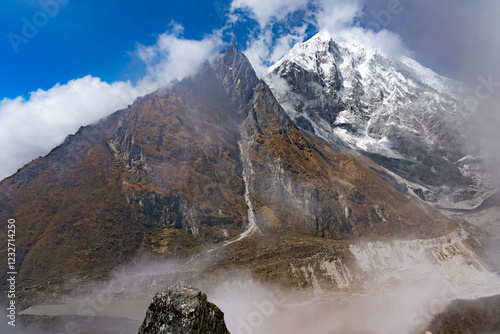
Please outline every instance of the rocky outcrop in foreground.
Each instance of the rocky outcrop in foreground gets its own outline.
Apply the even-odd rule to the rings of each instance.
[[[461,334],[473,334],[477,333],[486,334],[491,334],[500,333],[500,295],[486,297],[474,300],[456,300],[449,304],[445,311],[435,316],[429,327],[432,333]]]
[[[185,334],[189,333],[218,334],[229,334],[224,321],[224,314],[216,305],[207,301],[207,296],[200,291],[194,288],[186,286],[171,286],[167,293],[159,293],[153,298],[152,302],[147,311],[146,316],[138,334]]]

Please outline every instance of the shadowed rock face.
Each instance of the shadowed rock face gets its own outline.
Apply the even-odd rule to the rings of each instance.
[[[224,314],[216,305],[207,301],[207,296],[200,291],[194,288],[186,286],[173,286],[165,293],[158,293],[153,299],[150,305],[143,323],[139,330],[138,334],[193,334],[197,333],[204,334],[229,334],[224,321]]]

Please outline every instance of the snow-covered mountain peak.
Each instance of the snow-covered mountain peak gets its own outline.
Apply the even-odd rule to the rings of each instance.
[[[322,30],[307,41],[303,44],[308,44],[312,46],[321,44],[326,42],[327,43],[333,41],[336,45],[340,46],[353,53],[364,53],[369,55],[373,55],[377,53],[383,54],[383,52],[371,46],[363,45],[357,39],[352,36],[348,35],[338,35],[334,36],[326,30]]]
[[[332,39],[320,33],[307,42],[296,44],[290,51],[288,55],[272,66],[270,67],[269,72],[281,66],[285,62],[293,62],[308,71],[318,71],[322,70],[328,73],[322,64],[331,67],[335,65],[340,59],[340,55],[337,50]]]
[[[465,85],[439,75],[406,56],[394,57],[372,47],[362,45],[352,37],[331,36],[327,31],[321,31],[309,40],[296,45],[278,62],[270,68],[266,79],[276,97],[290,116],[302,128],[329,139],[339,141],[356,150],[377,157],[377,162],[400,174],[412,188],[419,188],[418,193],[425,199],[435,201],[443,200],[446,206],[464,199],[474,205],[476,196],[462,196],[456,192],[482,193],[476,189],[469,191],[464,189],[478,185],[478,177],[469,173],[471,169],[456,162],[471,152],[467,151],[464,125],[471,113],[463,102],[469,91]],[[444,189],[446,185],[446,197],[439,193]],[[455,186],[461,182],[465,188]]]
[[[391,57],[386,55],[383,51],[377,49],[372,46],[363,45],[352,36],[334,36],[326,30],[322,30],[307,41],[295,45],[286,56],[269,68],[270,74],[287,62],[293,62],[307,71],[324,73],[323,77],[327,78],[331,72],[330,68],[334,66],[340,69],[342,76],[348,79],[346,85],[351,86],[353,79],[359,79],[359,83],[366,85],[372,85],[377,77],[388,78],[390,83],[397,84],[400,89],[408,86],[413,87],[426,85],[442,94],[449,95],[454,98],[460,98],[465,88],[463,84],[439,75],[430,69],[423,66],[416,61],[406,56]]]
[[[323,30],[304,43],[296,44],[285,57],[269,68],[269,72],[273,72],[277,68],[281,66],[286,62],[293,62],[308,71],[319,72],[326,78],[332,71],[332,67],[344,67],[355,65],[360,67],[359,70],[363,70],[375,55],[381,54],[377,50],[369,47],[363,47],[348,37],[338,37],[334,38],[328,31]]]

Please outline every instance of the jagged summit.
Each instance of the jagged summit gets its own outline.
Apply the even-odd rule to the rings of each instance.
[[[240,109],[247,104],[259,80],[254,70],[249,61],[243,53],[239,51],[235,44],[234,44],[227,49],[221,52],[221,56],[214,61],[214,68],[220,81],[231,100],[235,105],[237,109]]]
[[[369,45],[365,45],[351,36],[335,36],[324,29],[305,42],[296,44],[286,56],[270,67],[269,71],[272,72],[283,62],[287,60],[292,60],[305,69],[318,71],[317,58],[311,55],[320,53],[329,52],[333,54],[333,60],[338,66],[345,62],[343,56],[350,53],[352,60],[356,61],[357,69],[361,78],[370,75],[369,70],[370,62],[380,62],[381,58],[388,62],[392,62],[399,67],[399,71],[407,71],[413,80],[417,81],[443,93],[449,94],[456,98],[464,87],[463,84],[439,75],[430,69],[423,66],[413,59],[405,55],[388,55],[382,50]],[[323,66],[328,66],[323,60]]]

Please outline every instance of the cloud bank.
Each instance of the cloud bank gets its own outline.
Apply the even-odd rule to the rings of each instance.
[[[133,54],[145,63],[146,71],[145,76],[135,84],[128,82],[120,82],[108,83],[90,75],[79,79],[72,80],[65,84],[58,84],[46,91],[40,90],[30,93],[28,100],[21,97],[10,99],[6,98],[0,101],[0,170],[0,180],[11,175],[24,165],[39,156],[46,155],[53,148],[63,142],[66,136],[77,131],[80,126],[91,124],[119,109],[123,108],[132,103],[137,97],[153,91],[167,84],[174,79],[181,79],[186,76],[193,74],[202,63],[221,48],[222,40],[219,34],[215,33],[199,41],[182,39],[182,26],[174,25],[171,31],[160,35],[153,46],[138,45]]]
[[[2,162],[0,169],[0,178],[5,177],[13,173],[23,165],[40,155],[44,155],[52,148],[61,143],[68,134],[76,131],[82,125],[95,122],[111,112],[123,107],[132,102],[137,96],[138,92],[130,82],[120,82],[109,84],[91,76],[87,76],[81,79],[73,80],[64,85],[57,85],[46,91],[40,90],[31,93],[28,101],[20,97],[12,100],[8,99],[0,100],[0,158]]]

